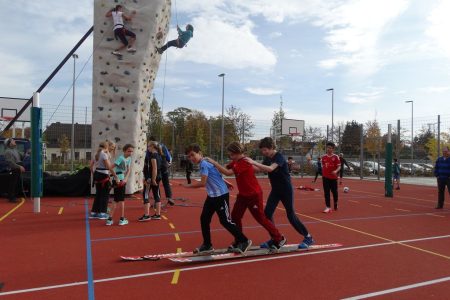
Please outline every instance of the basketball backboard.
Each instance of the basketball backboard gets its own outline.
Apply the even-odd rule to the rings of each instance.
[[[304,120],[286,119],[282,119],[281,124],[281,135],[299,136],[303,136],[304,134],[305,121]]]
[[[4,97],[0,97],[0,117],[3,118],[12,118],[16,116],[18,112],[22,109],[29,99],[16,98]],[[31,120],[31,115],[30,111],[32,106],[30,105],[19,118],[17,121],[20,122],[30,122]]]

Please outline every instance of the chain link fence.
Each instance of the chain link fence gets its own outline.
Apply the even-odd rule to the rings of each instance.
[[[433,176],[434,163],[444,145],[450,145],[450,114],[440,116],[420,117],[387,121],[369,121],[361,123],[355,121],[341,122],[331,125],[306,123],[304,137],[280,137],[277,141],[278,150],[294,161],[292,165],[293,173],[301,176],[314,175],[317,164],[317,158],[325,153],[326,141],[333,141],[336,145],[336,152],[341,153],[348,163],[344,171],[349,176],[382,178],[384,175],[386,154],[385,149],[388,132],[388,125],[391,124],[392,131],[393,157],[400,161],[402,176]],[[183,150],[189,144],[195,142],[200,144],[205,154],[220,161],[222,154],[222,140],[221,119],[206,118],[205,125],[189,128],[189,125],[178,126],[166,120],[161,130],[152,134],[171,150],[173,157],[173,173],[184,173],[186,158]],[[71,152],[72,106],[43,105],[43,123],[44,159],[46,171],[70,171],[72,161]],[[230,121],[224,118],[224,160],[227,160],[226,145],[232,141],[238,140],[245,143],[248,155],[258,160],[263,160],[258,148],[258,140],[271,134],[271,120],[251,119],[252,128],[244,133],[234,128]],[[74,112],[75,137],[74,142],[74,163],[76,170],[88,165],[92,157],[91,132],[91,123],[92,111],[91,107],[75,107]],[[29,123],[19,123],[5,135],[28,139],[30,135]]]

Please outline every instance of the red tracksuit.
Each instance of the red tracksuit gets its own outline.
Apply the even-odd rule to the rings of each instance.
[[[233,222],[242,230],[242,219],[247,207],[254,218],[254,219],[268,231],[272,239],[277,243],[282,240],[282,236],[273,223],[265,216],[263,208],[263,194],[260,186],[254,173],[254,170],[252,165],[243,159],[236,161],[234,161],[227,165],[227,169],[232,169],[235,175],[239,192],[231,214]]]

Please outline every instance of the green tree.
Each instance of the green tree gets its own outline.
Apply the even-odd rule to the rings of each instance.
[[[342,136],[341,141],[341,151],[347,156],[351,157],[354,155],[359,155],[360,149],[360,139],[361,129],[361,125],[354,120],[346,123]]]
[[[163,119],[162,112],[160,107],[155,96],[153,94],[153,98],[150,104],[149,114],[148,129],[147,135],[148,137],[153,136],[159,139],[163,138],[161,137],[162,133]]]
[[[64,134],[60,136],[58,140],[58,144],[60,149],[61,155],[62,153],[63,162],[66,163],[67,157],[67,155],[70,149],[70,141],[66,135]]]
[[[366,122],[365,143],[365,147],[366,149],[372,157],[374,160],[375,158],[377,153],[380,151],[381,147],[381,133],[379,125],[377,121],[373,120],[374,121],[370,121]]]
[[[255,126],[251,120],[251,117],[247,114],[243,113],[241,109],[236,107],[232,105],[226,111],[227,117],[231,122],[233,124],[235,133],[239,136],[239,140],[243,145],[247,139],[253,136],[253,130]]]

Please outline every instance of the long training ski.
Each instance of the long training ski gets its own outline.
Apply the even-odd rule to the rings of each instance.
[[[297,244],[284,246],[280,249],[278,251],[274,251],[270,249],[266,249],[250,250],[243,254],[242,253],[230,252],[218,254],[204,255],[199,256],[171,257],[167,257],[172,261],[181,263],[204,262],[216,261],[221,260],[243,258],[259,256],[283,254],[297,252],[306,251],[310,251],[341,247],[343,244],[335,243],[330,244],[313,245],[306,249],[299,249]]]
[[[143,260],[151,261],[155,261],[166,258],[172,258],[191,257],[200,256],[217,255],[222,254],[229,253],[229,249],[217,249],[210,253],[195,253],[191,251],[185,252],[168,253],[160,254],[151,254],[140,256],[120,256],[121,259],[125,261],[145,261]],[[256,251],[261,250],[260,246],[253,246],[247,251]],[[299,244],[289,244],[282,247],[297,247]]]

